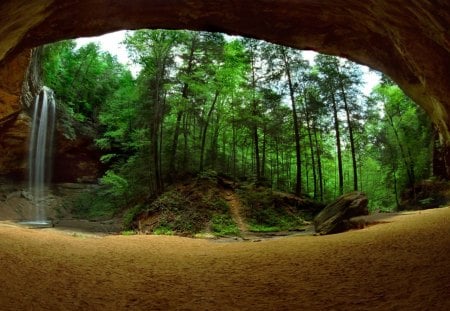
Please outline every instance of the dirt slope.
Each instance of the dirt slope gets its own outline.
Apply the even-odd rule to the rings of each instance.
[[[229,204],[230,213],[234,221],[238,227],[241,233],[243,234],[247,233],[248,229],[247,225],[244,220],[242,216],[242,208],[241,203],[239,199],[233,190],[227,189],[228,190],[223,190],[223,196],[227,202],[228,206]]]
[[[389,223],[372,226],[365,229],[336,235],[316,237],[292,237],[254,242],[223,243],[177,237],[151,236],[74,236],[52,230],[23,229],[5,224],[0,226],[0,310],[165,310],[169,309],[188,310],[450,310],[450,208],[445,208],[392,217]]]

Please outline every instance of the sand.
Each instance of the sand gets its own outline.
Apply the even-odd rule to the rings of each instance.
[[[383,219],[389,222],[341,234],[326,236],[296,236],[252,242],[215,241],[165,236],[103,236],[72,234],[45,229],[27,229],[5,224],[0,225],[0,310],[276,310],[450,310],[450,208],[445,208],[397,215]]]

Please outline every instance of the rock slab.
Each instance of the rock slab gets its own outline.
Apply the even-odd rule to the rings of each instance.
[[[342,232],[348,229],[347,223],[350,218],[364,215],[368,215],[368,211],[367,207],[368,203],[368,198],[364,193],[355,191],[343,195],[338,198],[332,203],[326,206],[314,219],[314,226],[317,233],[322,235]]]

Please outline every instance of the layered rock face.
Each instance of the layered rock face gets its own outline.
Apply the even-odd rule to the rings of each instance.
[[[29,147],[28,140],[31,128],[31,112],[36,96],[42,88],[40,56],[42,49],[36,49],[21,54],[8,65],[0,69],[0,93],[0,118],[0,176],[5,176],[19,180],[23,179],[27,176]],[[96,135],[94,127],[88,124],[83,125],[70,118],[62,109],[58,109],[55,143],[54,168],[54,182],[94,182],[102,173],[101,164],[99,160],[100,155],[94,144],[93,139]],[[28,68],[23,74],[21,67]]]
[[[405,92],[426,110],[440,130],[443,140],[450,144],[450,84],[447,79],[450,72],[450,2],[442,0],[409,1],[405,0],[339,0],[331,1],[285,0],[280,1],[258,0],[250,1],[156,0],[152,1],[144,0],[125,1],[109,0],[47,0],[37,1],[15,0],[3,0],[0,5],[0,56],[2,72],[8,75],[0,74],[0,113],[10,108],[1,107],[7,103],[14,105],[14,95],[21,88],[5,90],[5,79],[11,76],[20,81],[26,67],[19,60],[28,48],[61,39],[100,34],[120,29],[155,28],[180,28],[217,31],[254,37],[303,49],[309,49],[345,57],[384,72],[399,84]]]
[[[27,107],[31,102],[34,95],[32,90],[38,87],[38,80],[34,79],[40,74],[32,71],[33,62],[30,62],[32,54],[28,49],[13,59],[6,65],[0,68],[0,148],[1,152],[0,159],[0,175],[4,175],[21,179],[25,175],[27,166],[28,140],[31,124],[31,119],[26,112]]]

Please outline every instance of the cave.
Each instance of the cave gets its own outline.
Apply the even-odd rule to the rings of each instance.
[[[380,299],[379,309],[421,307],[445,310],[449,306],[446,297],[448,286],[448,229],[448,209],[442,209],[436,215],[422,213],[427,222],[419,222],[419,216],[411,216],[417,225],[405,231],[396,223],[387,225],[389,230],[373,229],[366,244],[357,232],[348,233],[348,239],[328,249],[330,238],[323,244],[317,244],[314,236],[302,247],[285,241],[289,259],[280,260],[280,248],[269,249],[270,243],[251,243],[249,247],[262,257],[241,259],[234,248],[236,243],[229,246],[213,245],[207,258],[203,242],[194,241],[193,253],[186,247],[186,243],[164,237],[161,248],[135,246],[133,239],[125,251],[120,250],[125,237],[111,238],[107,247],[101,245],[101,238],[90,245],[71,237],[46,241],[44,253],[37,239],[46,239],[46,231],[21,234],[31,243],[24,247],[12,229],[7,228],[0,242],[4,251],[3,273],[0,279],[5,286],[0,302],[2,306],[45,309],[55,301],[68,308],[86,309],[95,300],[99,308],[146,308],[162,309],[205,306],[210,309],[217,308],[217,303],[223,302],[224,308],[240,308],[233,299],[238,298],[250,307],[264,308],[299,309],[354,308],[358,305],[378,307],[371,299]],[[450,84],[447,79],[450,71],[450,2],[442,0],[432,1],[378,0],[358,1],[354,0],[320,1],[303,0],[259,1],[143,0],[126,1],[114,0],[3,0],[0,5],[0,147],[4,155],[14,151],[4,147],[2,133],[5,124],[15,122],[15,130],[8,139],[26,141],[29,119],[23,115],[25,90],[33,85],[28,73],[32,65],[32,49],[44,44],[84,36],[94,36],[122,29],[158,28],[215,31],[251,37],[289,46],[344,57],[382,72],[390,77],[419,105],[428,113],[440,135],[441,142],[450,147]],[[236,285],[243,282],[233,274],[235,266],[221,265],[223,257],[239,263],[248,278],[250,291],[242,293]],[[305,257],[303,266],[321,265],[321,270],[303,274],[299,261],[310,249],[305,246],[317,248],[317,256]],[[15,279],[27,282],[31,294],[19,299],[14,295],[20,288],[14,283],[14,291],[9,292]],[[430,241],[437,242],[433,253],[422,252],[419,260],[411,256],[425,249]],[[81,251],[60,255],[58,250],[68,250],[73,244],[81,245]],[[172,296],[183,296],[180,302],[160,296],[160,288]],[[210,281],[225,275],[230,280],[212,287]],[[179,271],[188,271],[186,275],[178,280],[173,268],[174,262]],[[27,260],[17,260],[16,253],[27,250]],[[350,258],[348,252],[350,248],[364,257]],[[378,274],[366,275],[371,266],[379,267]],[[159,278],[165,282],[161,288],[150,287]],[[274,304],[264,305],[256,298],[263,296]],[[89,259],[93,266],[88,269],[79,263]],[[51,284],[42,282],[42,276],[52,276]],[[405,247],[405,241],[414,241],[412,250]],[[117,282],[108,282],[110,273],[117,276]],[[262,279],[252,279],[255,271],[262,273]],[[76,301],[60,298],[73,293]],[[186,250],[185,255],[174,255],[174,250]],[[200,266],[210,268],[203,274],[198,273]],[[0,168],[11,166],[0,158]],[[291,300],[290,304],[281,298],[283,292]],[[56,254],[51,262],[46,259],[46,254]],[[161,271],[153,267],[168,263]],[[326,286],[314,288],[310,283],[321,284]],[[137,274],[130,278],[130,266]],[[335,292],[327,291],[338,286],[343,287]],[[291,276],[287,272],[289,267],[295,268]],[[397,274],[398,284],[390,278]],[[327,305],[318,305],[318,301],[326,301]],[[450,176],[450,164],[447,169],[446,177]],[[307,302],[298,298],[307,295]],[[119,251],[123,256],[111,256]],[[57,272],[61,279],[52,278]],[[431,290],[423,295],[423,288]],[[120,265],[125,267],[121,275]],[[154,262],[145,260],[154,257]],[[125,291],[120,284],[127,286]]]

